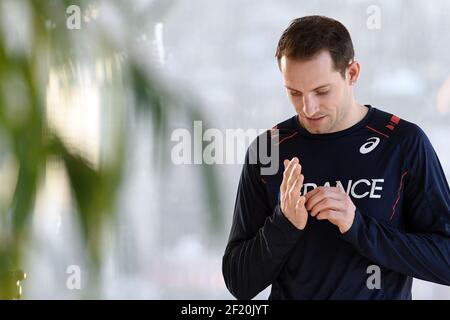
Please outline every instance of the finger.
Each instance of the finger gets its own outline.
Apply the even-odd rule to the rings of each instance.
[[[338,191],[342,193],[346,193],[346,192],[342,185],[340,184],[338,184],[337,189],[338,187]]]
[[[300,178],[299,176],[300,183],[299,181],[300,186],[300,190],[302,188],[304,180],[304,175],[300,173]],[[306,202],[306,197],[305,200]]]
[[[291,177],[292,175],[293,170],[295,169],[297,164],[295,162],[291,161],[288,166],[284,172],[283,176],[283,180],[285,183],[286,190],[289,190],[290,186],[289,187]]]
[[[292,161],[286,160],[284,161],[285,165],[287,162],[287,166],[285,169],[283,173],[283,179],[282,183],[280,187],[280,191],[283,193],[286,193],[288,180],[292,169],[295,164],[294,158]]]
[[[318,203],[310,210],[310,215],[314,217],[315,216],[319,213],[325,210],[333,210],[338,211],[343,209],[342,201],[330,198],[324,198]]]
[[[300,196],[300,192],[301,184],[300,177],[298,177],[294,182],[289,190],[289,195],[292,197]]]
[[[293,195],[293,189],[295,186],[299,177],[299,164],[296,164],[294,168],[292,169],[291,174],[288,180],[286,188],[287,188],[287,192],[289,195]]]
[[[342,198],[342,194],[339,192],[328,187],[319,187],[309,192],[305,195],[306,197],[306,206],[307,210],[311,210],[317,203],[321,201],[325,198],[331,198],[336,200],[340,200]]]
[[[324,188],[322,187],[317,187],[307,193],[305,195],[307,201],[312,197],[318,192],[322,190]]]
[[[323,191],[329,191],[337,193],[340,193],[341,190],[337,187],[321,186],[319,186],[308,192],[306,196],[307,200],[313,196],[317,193]]]
[[[290,194],[293,195],[299,195],[300,197],[301,193],[300,192],[303,184],[304,176],[301,174],[300,174],[295,181],[292,186],[291,189],[289,189]]]
[[[317,220],[324,220],[335,221],[339,213],[333,210],[325,210],[321,212],[317,215]]]
[[[285,168],[283,172],[283,178],[282,183],[280,187],[280,191],[283,193],[286,193],[287,179],[286,180],[287,174],[287,168],[290,162],[289,160],[284,160],[284,166]]]
[[[291,173],[294,167],[298,164],[299,164],[299,162],[298,158],[295,157],[291,159],[286,169],[287,173],[287,176],[288,178]]]
[[[345,189],[343,188],[341,184],[337,184],[337,186],[333,187],[328,187],[328,189],[337,193],[342,193],[342,192],[346,193]]]
[[[291,184],[298,178],[301,171],[301,165],[297,163],[297,164],[294,165],[290,173],[290,175],[288,181],[288,187],[290,183]]]

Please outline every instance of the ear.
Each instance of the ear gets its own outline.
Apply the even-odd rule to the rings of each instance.
[[[353,60],[349,65],[347,68],[347,75],[348,83],[349,85],[353,85],[357,82],[360,72],[360,65],[357,60]]]

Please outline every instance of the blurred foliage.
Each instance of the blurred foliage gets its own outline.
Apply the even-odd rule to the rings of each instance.
[[[11,198],[0,197],[0,298],[16,298],[20,296],[18,281],[24,279],[22,256],[30,239],[30,227],[36,199],[48,162],[56,158],[63,161],[81,227],[81,236],[93,267],[101,264],[101,247],[102,232],[105,222],[114,217],[117,195],[123,173],[126,152],[127,116],[129,109],[138,114],[145,113],[151,116],[156,159],[162,167],[167,162],[168,134],[170,115],[182,111],[187,114],[187,119],[202,119],[201,113],[190,102],[182,103],[158,81],[156,76],[130,48],[132,39],[142,24],[157,23],[167,13],[172,1],[151,1],[145,9],[133,10],[127,1],[2,0],[0,7],[0,16],[3,32],[0,36],[0,170],[6,163],[13,164],[8,170],[14,173],[12,183],[1,187],[5,190],[13,189]],[[115,68],[107,86],[100,98],[104,107],[117,120],[124,118],[112,127],[110,153],[101,156],[98,165],[93,165],[77,148],[72,148],[54,127],[49,124],[47,116],[47,90],[50,69],[61,68],[68,71],[69,83],[78,81],[74,66],[84,63],[94,69],[95,61],[120,56],[120,66]],[[210,166],[203,166],[203,179],[208,197],[212,223],[216,225],[220,222],[219,200],[215,172]],[[68,15],[66,11],[70,5],[77,5],[83,10],[99,7],[99,20],[86,25],[86,13],[82,10],[83,24],[81,30],[72,30],[66,27]],[[119,15],[106,18],[120,18],[120,23],[109,24],[100,18],[104,6],[111,12]],[[13,21],[4,18],[18,16],[19,20]],[[117,27],[127,30],[113,30]]]

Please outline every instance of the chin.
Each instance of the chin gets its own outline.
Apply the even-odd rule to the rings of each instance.
[[[332,130],[331,130],[333,126],[328,116],[326,116],[321,122],[321,123],[312,124],[307,121],[308,120],[300,121],[301,124],[309,133],[314,134],[324,134],[332,132]]]
[[[322,134],[330,132],[331,131],[326,129],[328,128],[326,126],[322,126],[318,127],[319,126],[313,127],[309,126],[305,124],[303,124],[303,126],[309,133],[316,134]]]
[[[303,126],[309,133],[314,134],[319,134],[323,133],[321,129],[319,128],[312,128],[307,126]]]
[[[322,134],[327,133],[325,130],[321,129],[313,129],[311,130],[307,130],[311,133],[316,134]]]

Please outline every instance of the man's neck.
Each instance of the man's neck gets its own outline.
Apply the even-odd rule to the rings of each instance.
[[[355,101],[354,100],[351,107],[348,111],[348,117],[344,124],[343,123],[343,127],[338,130],[340,131],[349,128],[358,123],[365,117],[369,110],[366,106],[359,104]]]

